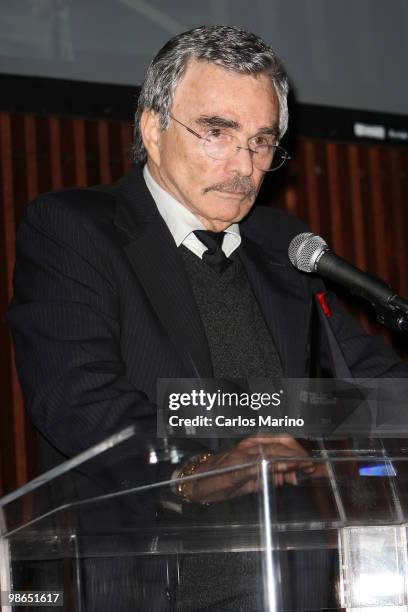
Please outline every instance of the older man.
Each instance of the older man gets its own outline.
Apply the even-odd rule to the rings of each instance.
[[[289,157],[279,144],[287,126],[287,79],[277,56],[260,38],[236,28],[209,25],[182,34],[169,41],[151,62],[139,99],[135,128],[135,164],[126,176],[113,185],[69,190],[43,195],[29,207],[18,236],[15,295],[9,317],[14,333],[18,369],[32,419],[44,438],[64,456],[71,456],[131,423],[147,438],[155,428],[157,378],[306,376],[320,370],[334,374],[344,366],[355,376],[401,376],[407,373],[394,353],[377,339],[369,337],[332,302],[331,328],[324,327],[316,351],[318,363],[312,363],[310,346],[314,283],[292,268],[286,255],[290,239],[305,228],[301,222],[278,210],[253,207],[266,172],[278,169]],[[284,464],[275,476],[277,484],[294,483],[294,469],[312,471],[304,450],[293,438],[283,437],[246,439],[228,449],[211,454],[201,447],[199,456],[185,457],[179,469],[198,471],[231,466],[263,456],[292,455],[306,457],[288,469]],[[194,502],[211,502],[253,491],[255,483],[246,476],[241,483],[225,478],[183,489],[183,496]]]

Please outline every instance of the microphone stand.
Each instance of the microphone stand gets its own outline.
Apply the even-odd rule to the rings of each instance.
[[[377,320],[386,327],[395,331],[408,333],[408,304],[402,299],[395,295],[392,299],[387,302],[375,302],[369,300],[376,313]]]

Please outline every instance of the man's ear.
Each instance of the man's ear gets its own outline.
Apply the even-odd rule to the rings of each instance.
[[[151,109],[145,109],[142,113],[140,121],[140,127],[142,139],[148,155],[154,163],[159,164],[160,160],[160,149],[159,145],[160,137],[159,115]]]

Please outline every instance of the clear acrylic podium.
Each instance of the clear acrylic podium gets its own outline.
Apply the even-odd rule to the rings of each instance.
[[[319,439],[308,443],[317,470],[312,475],[297,473],[298,485],[275,486],[273,477],[274,463],[266,460],[236,468],[235,473],[246,471],[256,480],[255,492],[210,504],[181,503],[172,474],[183,458],[177,446],[165,441],[142,452],[139,437],[131,427],[58,467],[0,500],[1,542],[1,588],[3,592],[3,610],[26,609],[6,602],[6,592],[63,592],[63,610],[76,611],[149,611],[237,610],[264,611],[342,609],[357,611],[386,610],[408,610],[407,514],[408,502],[408,451],[402,444],[385,446],[369,440],[351,445],[345,440],[325,444]],[[212,479],[223,477],[222,471],[188,477]]]

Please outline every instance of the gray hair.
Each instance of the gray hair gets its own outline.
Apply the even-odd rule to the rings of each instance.
[[[145,109],[153,109],[159,116],[161,129],[165,130],[169,126],[171,108],[175,91],[190,59],[194,59],[214,63],[230,71],[245,74],[267,73],[273,83],[279,102],[279,139],[284,135],[288,124],[288,113],[287,96],[289,87],[285,70],[273,50],[259,37],[236,27],[222,26],[202,26],[173,37],[160,50],[150,64],[139,97],[135,115],[134,142],[132,149],[134,161],[145,162],[147,157],[140,130],[140,121],[142,113]]]

